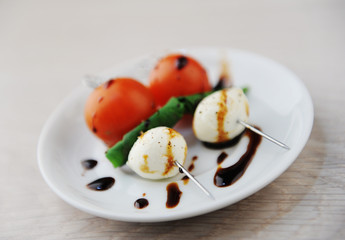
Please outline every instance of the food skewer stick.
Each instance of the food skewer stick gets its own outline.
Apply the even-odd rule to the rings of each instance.
[[[290,148],[285,144],[264,133],[253,126],[248,124],[241,120],[238,120],[237,122],[245,127],[258,134],[272,142],[285,149],[290,150]]]
[[[196,184],[207,196],[212,199],[215,200],[214,196],[198,181],[197,180],[193,175],[189,173],[189,171],[184,168],[178,161],[174,161],[175,165],[177,165],[179,168],[180,169]]]

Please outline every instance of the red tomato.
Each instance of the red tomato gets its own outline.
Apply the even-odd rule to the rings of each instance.
[[[211,90],[211,86],[208,80],[207,74],[204,68],[194,59],[190,57],[180,54],[173,54],[166,57],[160,60],[156,66],[151,72],[149,79],[150,79],[150,84],[149,88],[154,96],[157,106],[162,106],[172,97],[189,95],[204,92]]]
[[[153,114],[156,110],[155,104],[153,96],[148,88],[136,80],[128,78],[118,78],[116,79],[112,79],[98,87],[91,93],[87,100],[85,108],[85,117],[87,125],[92,132],[102,140],[110,147],[122,139],[123,135],[127,133]]]

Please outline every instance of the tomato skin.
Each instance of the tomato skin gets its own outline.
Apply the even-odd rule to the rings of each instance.
[[[188,56],[181,54],[173,54],[165,57],[158,62],[155,68],[151,71],[149,79],[150,83],[149,87],[153,95],[158,106],[163,106],[171,97],[182,96],[205,92],[211,90],[211,86],[208,80],[207,74],[204,68],[194,59]]]
[[[84,113],[86,122],[88,127],[95,135],[101,139],[110,147],[122,139],[123,136],[138,125],[144,120],[150,117],[156,110],[155,102],[153,96],[148,88],[136,80],[129,78],[115,78],[117,79],[112,79],[96,88],[89,96],[86,103]]]

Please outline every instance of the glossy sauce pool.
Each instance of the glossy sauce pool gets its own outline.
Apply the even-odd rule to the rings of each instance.
[[[259,145],[260,145],[262,138],[261,136],[249,130],[245,130],[244,135],[248,137],[249,141],[246,151],[241,157],[234,165],[224,168],[219,165],[224,161],[226,156],[221,157],[222,153],[218,158],[218,164],[218,168],[214,176],[214,184],[218,187],[227,187],[231,185],[237,181],[241,177],[242,177],[250,163],[256,152]],[[219,158],[221,158],[221,161],[219,161]],[[261,129],[257,127],[259,130]]]

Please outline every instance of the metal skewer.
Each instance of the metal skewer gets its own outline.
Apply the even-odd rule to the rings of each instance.
[[[188,172],[189,171],[185,169],[179,162],[175,161],[174,160],[175,165],[176,165],[191,179],[205,194],[212,199],[215,200],[214,196],[203,186]]]
[[[258,134],[265,138],[281,147],[286,149],[289,150],[291,149],[285,144],[264,133],[256,128],[248,124],[241,120],[238,120],[237,122],[245,127]]]

